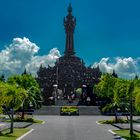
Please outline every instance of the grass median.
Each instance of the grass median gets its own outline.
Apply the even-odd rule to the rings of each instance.
[[[22,120],[21,117],[17,117],[17,115],[14,119],[14,122],[25,122],[34,123],[41,124],[45,121],[41,120],[39,120],[32,118],[34,117],[25,116],[24,120],[23,118]],[[7,117],[3,117],[2,123],[3,122],[11,122],[11,120],[9,119],[4,119]]]
[[[13,133],[9,133],[9,130],[2,131],[0,135],[0,140],[15,140],[30,130],[31,129],[26,128],[22,129],[19,129],[15,128]]]
[[[132,138],[130,138],[130,130],[113,130],[113,131],[123,138],[127,140],[140,140],[140,133],[136,132],[134,132],[134,134]]]

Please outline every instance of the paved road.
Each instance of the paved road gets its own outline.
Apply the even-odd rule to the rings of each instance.
[[[97,116],[38,116],[37,118],[41,119],[47,122],[44,123],[46,124],[38,125],[33,125],[29,127],[34,129],[34,131],[22,139],[25,140],[111,140],[115,139],[115,136],[108,132],[108,129],[118,129],[110,125],[100,125],[96,124],[96,121],[99,120],[105,119],[109,119],[109,117]]]

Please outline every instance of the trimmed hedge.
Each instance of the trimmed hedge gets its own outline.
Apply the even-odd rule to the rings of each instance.
[[[64,106],[62,107],[61,107],[60,111],[60,115],[79,115],[79,110],[77,106]]]

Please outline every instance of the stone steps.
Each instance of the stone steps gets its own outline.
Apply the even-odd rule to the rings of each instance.
[[[60,115],[60,110],[61,106],[44,106],[40,109],[35,111],[34,114],[37,115]]]
[[[101,115],[101,113],[98,106],[79,106],[79,114],[82,115]]]
[[[37,115],[60,115],[60,110],[61,106],[43,106],[41,109],[37,110],[36,110],[34,114]],[[101,113],[98,107],[99,106],[78,106],[79,110],[79,115],[101,115]]]
[[[58,106],[77,106],[77,105],[79,101],[77,98],[76,100],[75,100],[71,103],[68,102],[68,100],[57,100],[55,105]]]

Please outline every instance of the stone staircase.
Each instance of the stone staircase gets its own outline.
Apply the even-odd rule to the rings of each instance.
[[[61,106],[42,106],[42,108],[38,110],[37,110],[33,113],[36,115],[60,115],[60,110]]]
[[[79,114],[82,115],[101,115],[101,113],[99,109],[99,106],[79,106]]]
[[[77,106],[77,105],[79,101],[77,98],[76,100],[75,100],[71,103],[68,102],[68,100],[57,100],[55,106]]]
[[[43,106],[41,109],[37,110],[36,110],[34,114],[37,115],[60,115],[60,110],[61,106]],[[78,106],[79,110],[79,115],[101,115],[101,113],[98,106]]]

